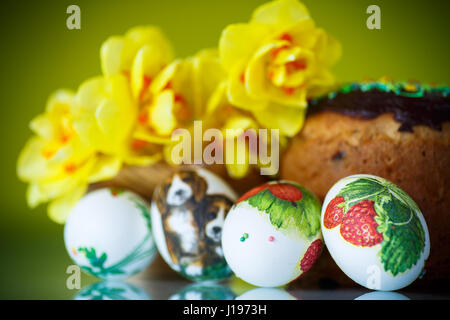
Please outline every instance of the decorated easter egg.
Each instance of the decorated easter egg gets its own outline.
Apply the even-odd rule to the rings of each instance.
[[[325,243],[332,257],[345,274],[359,284],[371,289],[387,291],[400,289],[408,285],[421,275],[430,249],[430,242],[427,226],[423,216],[417,204],[399,187],[385,179],[376,176],[363,174],[346,177],[339,181],[329,190],[322,208],[321,225]]]
[[[156,249],[152,235],[151,221],[147,203],[140,197],[134,193],[123,190],[105,188],[88,193],[74,206],[66,222],[64,236],[66,248],[73,261],[88,273],[103,279],[115,279],[124,278],[141,271],[147,267],[155,257]]]
[[[85,287],[78,292],[74,299],[75,300],[152,300],[145,291],[139,287],[122,281],[112,280],[114,281],[105,281],[94,283]]]
[[[161,255],[171,268],[187,278],[193,280],[204,280],[223,279],[232,274],[224,258],[221,243],[223,223],[227,213],[233,204],[237,197],[234,191],[220,178],[206,169],[193,167],[177,171],[155,189],[151,209],[151,215],[154,235],[157,247]]]
[[[313,194],[298,184],[287,181],[275,181],[256,187],[245,194],[237,201],[228,214],[224,224],[222,240],[222,245],[226,261],[237,277],[253,285],[264,287],[274,287],[286,284],[297,278],[311,268],[320,254],[322,247],[322,237],[320,227],[320,204]]]

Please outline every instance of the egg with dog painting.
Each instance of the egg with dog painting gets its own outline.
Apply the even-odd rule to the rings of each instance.
[[[154,238],[158,249],[162,257],[171,268],[188,279],[196,281],[225,279],[231,275],[231,271],[224,258],[221,243],[222,229],[225,216],[237,198],[236,194],[223,179],[203,168],[181,168],[155,189],[151,209],[151,214]]]
[[[262,287],[277,287],[291,282],[309,270],[314,264],[322,251],[322,237],[320,227],[320,204],[316,197],[306,189],[296,183],[287,181],[274,181],[250,190],[239,199],[228,214],[224,224],[222,240],[223,251],[227,262],[230,267],[239,278],[251,284]]]

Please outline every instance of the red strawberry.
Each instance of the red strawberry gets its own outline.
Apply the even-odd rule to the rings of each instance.
[[[236,202],[236,204],[240,202],[244,201],[252,196],[257,194],[262,191],[268,187],[268,183],[261,185],[254,188],[250,190],[240,197]]]
[[[374,219],[377,214],[374,208],[374,201],[368,200],[363,200],[352,206],[344,216],[340,228],[340,233],[345,240],[357,246],[367,247],[371,247],[382,242],[384,236],[376,230],[378,225]]]
[[[254,188],[247,192],[243,195],[237,200],[236,204],[240,202],[244,201],[249,198],[268,188],[271,194],[280,199],[288,201],[298,201],[302,199],[302,194],[301,190],[293,185],[289,184],[279,183],[269,184],[267,183]]]
[[[331,229],[337,226],[342,222],[343,212],[343,208],[338,206],[340,204],[344,202],[345,201],[344,197],[340,196],[335,198],[330,201],[326,209],[323,221],[324,225],[327,229]]]
[[[280,199],[288,201],[298,201],[302,199],[302,193],[300,189],[294,185],[281,183],[276,183],[278,184],[270,184],[268,187],[270,192],[275,196]]]
[[[322,243],[321,239],[317,239],[310,245],[303,257],[300,264],[301,269],[303,272],[307,272],[313,265],[319,256],[322,250]]]

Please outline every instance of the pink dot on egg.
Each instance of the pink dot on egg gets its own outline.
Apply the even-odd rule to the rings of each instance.
[[[274,240],[274,237],[273,236],[269,236],[268,240],[271,242],[275,241]]]

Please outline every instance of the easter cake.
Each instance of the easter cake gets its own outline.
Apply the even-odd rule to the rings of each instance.
[[[450,205],[450,99],[448,87],[434,87],[412,83],[394,83],[387,81],[355,83],[343,87],[338,91],[311,102],[303,129],[291,142],[281,158],[280,174],[282,179],[289,179],[300,183],[315,193],[322,200],[335,182],[349,175],[363,173],[372,174],[383,177],[397,184],[411,195],[421,209],[430,227],[430,238],[433,248],[426,266],[426,282],[450,278],[450,252],[441,246],[450,242],[448,224],[442,215]]]

